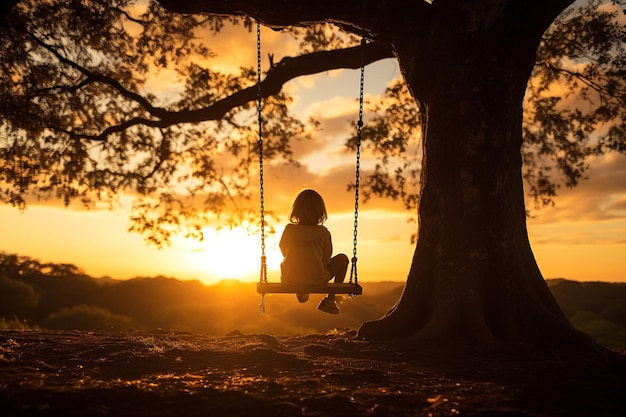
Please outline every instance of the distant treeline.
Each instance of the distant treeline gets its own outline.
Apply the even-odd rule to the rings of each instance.
[[[328,332],[336,328],[357,329],[363,322],[379,318],[398,300],[404,284],[396,282],[364,282],[364,295],[353,299],[345,298],[341,304],[342,313],[335,317],[317,311],[316,306],[322,295],[312,296],[308,303],[299,304],[294,295],[269,295],[265,297],[266,313],[262,317],[259,313],[260,296],[255,292],[255,284],[235,281],[225,281],[209,286],[196,281],[183,281],[166,277],[138,278],[123,280],[90,277],[74,265],[43,263],[28,257],[0,252],[0,327],[99,330],[162,329],[223,335],[235,330],[248,333],[293,334]],[[626,284],[594,282],[577,282],[560,279],[547,281],[563,311],[573,325],[590,335],[600,343],[608,347],[621,350],[626,348]]]

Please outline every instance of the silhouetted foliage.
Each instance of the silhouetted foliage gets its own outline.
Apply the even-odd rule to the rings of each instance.
[[[42,263],[29,257],[0,253],[0,274],[19,280],[33,289],[38,297],[38,305],[33,309],[28,321],[39,322],[52,312],[65,308],[86,303],[92,303],[95,293],[97,295],[99,284],[73,265],[63,264]]]
[[[178,230],[201,239],[201,226],[217,212],[227,217],[223,221],[241,222],[249,214],[250,178],[256,158],[256,139],[250,124],[254,114],[251,107],[256,97],[254,69],[242,68],[239,74],[222,74],[204,63],[215,55],[199,33],[216,33],[230,23],[251,29],[251,18],[168,13],[152,0],[145,6],[132,0],[93,3],[23,0],[9,10],[0,27],[0,64],[5,75],[0,110],[4,140],[0,147],[0,171],[3,179],[1,200],[23,208],[29,195],[91,205],[100,200],[113,203],[117,194],[131,189],[143,196],[135,200],[132,230],[143,233],[150,242],[160,245]],[[624,82],[625,36],[617,8],[604,7],[606,2],[592,0],[561,15],[545,34],[537,52],[536,65],[527,90],[524,118],[524,175],[528,192],[539,205],[552,202],[561,183],[574,187],[585,175],[589,157],[611,151],[624,152],[626,93]],[[389,86],[382,100],[369,103],[370,119],[364,129],[364,146],[379,158],[375,168],[363,176],[364,196],[376,195],[400,200],[412,211],[419,202],[420,148],[423,115],[403,80]],[[308,138],[315,127],[297,119],[288,111],[291,98],[273,83],[270,69],[266,79],[268,95],[264,109],[273,117],[265,119],[265,158],[291,161],[291,140]],[[287,29],[300,39],[303,58],[332,49],[348,52],[355,39],[340,25],[331,30],[320,24]],[[334,54],[319,55],[324,65],[303,73],[293,56],[274,65],[284,81],[314,72],[351,66]],[[151,78],[176,73],[176,90],[165,98],[150,88]],[[390,47],[364,57],[369,62],[393,56]],[[219,164],[227,155],[234,157],[226,166]]]
[[[87,206],[103,201],[113,204],[121,192],[138,193],[133,209],[131,230],[144,234],[149,242],[159,245],[168,241],[172,233],[181,232],[202,239],[202,227],[219,215],[222,223],[239,222],[253,213],[250,202],[252,166],[257,159],[256,137],[250,123],[254,119],[255,75],[251,68],[241,68],[237,74],[221,73],[206,64],[214,54],[206,43],[206,33],[218,33],[226,23],[250,27],[251,19],[172,15],[153,1],[142,4],[132,0],[97,2],[34,1],[22,0],[0,24],[0,71],[8,76],[0,79],[3,94],[0,103],[0,200],[23,209],[29,198],[61,199],[66,205],[75,200]],[[264,108],[273,117],[264,123],[265,157],[292,162],[290,140],[308,138],[310,132],[303,123],[291,115],[288,105],[292,98],[279,90],[283,82],[265,99]],[[167,77],[173,90],[165,94],[149,84],[160,76]]]

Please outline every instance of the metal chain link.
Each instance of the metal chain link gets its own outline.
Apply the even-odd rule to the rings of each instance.
[[[259,166],[259,179],[260,201],[260,219],[261,241],[261,259],[260,282],[265,284],[267,281],[267,268],[265,250],[265,223],[264,216],[265,212],[264,205],[264,173],[263,150],[263,137],[262,133],[263,129],[262,106],[261,75],[261,27],[260,22],[257,18],[257,104],[258,132]]]
[[[357,246],[358,224],[359,194],[360,172],[360,158],[361,138],[363,123],[364,91],[364,55],[366,43],[366,39],[364,33],[361,42],[361,56],[360,79],[359,104],[359,118],[357,124],[356,149],[355,185],[354,221],[353,244],[353,251],[352,264],[349,282],[351,283],[358,284],[357,259]]]

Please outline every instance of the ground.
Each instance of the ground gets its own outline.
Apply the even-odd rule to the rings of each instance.
[[[626,367],[623,355],[610,358],[511,344],[474,345],[467,341],[428,342],[420,341],[372,342],[355,339],[355,332],[349,330],[298,336],[276,336],[235,332],[223,337],[162,331],[144,332],[90,332],[1,330],[0,335],[0,416],[300,416],[544,416],[626,416]]]

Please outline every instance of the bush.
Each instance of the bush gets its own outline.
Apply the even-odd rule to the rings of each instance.
[[[611,349],[624,349],[626,346],[626,328],[616,323],[605,318],[598,314],[587,311],[580,311],[570,318],[572,325],[583,332],[587,334],[598,343]]]
[[[9,319],[16,317],[25,318],[34,309],[38,306],[39,300],[39,295],[31,285],[19,280],[0,275],[0,316]]]
[[[607,306],[602,312],[602,317],[613,322],[621,325],[626,327],[626,306],[623,304],[614,303]]]
[[[65,330],[90,330],[94,331],[101,330],[114,330],[119,331],[137,329],[139,326],[128,317],[111,313],[109,310],[98,307],[81,305],[69,308],[65,308],[58,312],[50,315],[43,323],[43,327],[52,329]]]

